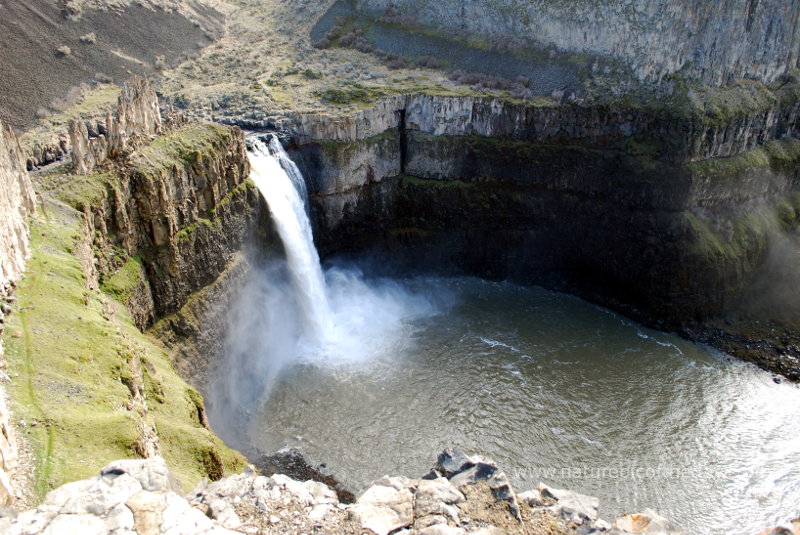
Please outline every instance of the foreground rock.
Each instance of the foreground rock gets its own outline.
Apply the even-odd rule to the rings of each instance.
[[[491,461],[447,450],[440,455],[436,468],[421,479],[385,476],[362,492],[354,504],[341,504],[335,491],[325,484],[314,481],[300,482],[280,474],[265,478],[252,470],[211,483],[203,483],[186,497],[161,458],[119,461],[107,465],[97,477],[65,485],[49,493],[37,509],[0,518],[0,532],[10,534],[113,533],[118,535],[268,533],[371,533],[386,535],[390,533],[451,534],[480,533],[592,533],[611,530],[611,526],[597,518],[597,499],[544,487],[516,496],[504,473]],[[638,516],[626,524],[621,518],[618,528],[609,533],[626,533],[626,525],[638,529],[642,522]],[[632,533],[681,533],[670,527],[670,531],[628,531]]]
[[[49,493],[38,508],[17,514],[0,508],[0,533],[12,535],[44,534],[195,535],[312,533],[453,535],[472,534],[590,535],[594,534],[623,535],[627,534],[676,535],[684,533],[678,526],[650,510],[624,516],[611,523],[598,519],[598,499],[540,484],[536,489],[516,495],[504,473],[491,460],[446,449],[439,457],[436,467],[420,479],[386,476],[372,483],[353,504],[341,504],[334,489],[318,481],[299,482],[284,475],[260,476],[252,469],[213,483],[203,482],[186,497],[161,458],[118,461],[107,465],[97,477],[65,485]],[[766,534],[798,535],[798,523],[762,532]]]

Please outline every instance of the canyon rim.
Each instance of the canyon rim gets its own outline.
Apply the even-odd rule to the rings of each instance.
[[[3,376],[0,411],[0,529],[12,533],[364,533],[758,533],[798,533],[800,450],[796,441],[800,371],[800,4],[797,0],[647,1],[465,0],[141,0],[1,0],[0,39],[0,326]],[[527,476],[549,468],[647,463],[622,447],[634,433],[666,454],[667,465],[699,473],[669,484]],[[379,459],[401,473],[384,478]],[[674,494],[691,478],[690,499]],[[602,503],[617,521],[604,523]],[[342,433],[315,435],[329,425]]]

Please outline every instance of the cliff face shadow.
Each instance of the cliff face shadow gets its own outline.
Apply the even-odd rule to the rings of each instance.
[[[776,233],[770,237],[770,241],[764,261],[742,293],[741,299],[727,317],[734,322],[758,323],[771,324],[775,327],[800,332],[800,256],[800,228],[790,232]]]

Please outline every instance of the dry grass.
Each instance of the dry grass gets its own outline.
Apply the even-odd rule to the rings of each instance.
[[[260,120],[292,111],[318,111],[348,113],[360,108],[359,103],[338,103],[319,98],[325,92],[357,83],[367,88],[432,86],[463,93],[465,89],[448,80],[445,72],[426,68],[389,68],[383,59],[371,54],[345,48],[317,49],[312,46],[310,35],[312,27],[334,2],[330,0],[311,4],[295,0],[227,0],[229,17],[226,35],[196,58],[171,71],[165,72],[161,85],[162,92],[196,115],[207,119],[228,116],[243,116],[252,120]]]

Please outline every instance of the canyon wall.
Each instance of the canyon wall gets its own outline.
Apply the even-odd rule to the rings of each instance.
[[[370,251],[398,271],[418,268],[439,273],[466,273],[562,289],[622,311],[653,326],[682,331],[730,311],[763,262],[774,236],[798,226],[800,141],[796,140],[800,98],[794,77],[762,99],[720,112],[712,106],[572,105],[538,106],[496,98],[419,95],[392,98],[349,117],[295,116],[294,153],[310,183],[318,241],[322,254]],[[781,373],[797,374],[794,367]]]
[[[123,288],[121,292],[137,326],[144,329],[156,324],[157,334],[173,351],[176,366],[183,377],[199,387],[204,385],[209,362],[221,352],[228,306],[235,295],[237,285],[250,271],[251,262],[267,254],[271,226],[263,199],[248,178],[249,168],[243,134],[239,129],[207,123],[183,125],[163,133],[152,142],[133,152],[121,173],[114,175],[103,173],[87,178],[100,181],[103,187],[88,203],[76,205],[85,212],[88,235],[94,236],[93,247],[98,258],[98,279],[101,286],[132,261],[141,266],[141,275],[135,288]]]
[[[0,285],[4,285],[20,276],[24,268],[25,259],[28,253],[28,219],[35,211],[35,197],[22,152],[12,131],[5,129],[0,122],[0,211],[3,215],[0,219]]]
[[[12,130],[6,130],[0,122],[0,215],[0,277],[0,370],[4,370],[6,366],[2,336],[4,332],[5,316],[11,309],[6,300],[11,298],[11,293],[16,282],[22,274],[29,251],[29,219],[36,211],[36,198],[30,178],[25,168],[24,157]],[[18,463],[18,454],[15,433],[11,424],[4,386],[0,383],[0,504],[10,503],[14,495],[10,476],[10,472],[16,468]]]
[[[477,38],[508,37],[524,38],[543,46],[575,53],[587,53],[613,57],[622,61],[641,79],[660,79],[668,74],[679,72],[719,86],[733,77],[773,80],[798,65],[800,54],[800,2],[796,0],[725,0],[713,2],[699,2],[692,0],[609,0],[577,2],[544,0],[355,0],[360,9],[378,15],[387,11],[414,16],[421,24],[463,36],[471,34]]]
[[[201,386],[206,363],[220,351],[226,323],[224,316],[238,281],[249,273],[249,260],[264,255],[269,225],[263,200],[250,181],[243,133],[238,129],[211,123],[195,123],[161,118],[154,89],[139,78],[125,85],[115,112],[107,114],[105,133],[91,132],[78,122],[72,127],[73,162],[48,167],[34,176],[47,218],[35,219],[30,266],[17,291],[16,312],[7,323],[7,349],[15,414],[36,455],[35,493],[97,469],[100,463],[127,456],[163,456],[184,482],[191,485],[202,477],[217,479],[242,466],[243,457],[225,446],[208,428],[203,397],[183,380]],[[155,343],[151,333],[141,332],[159,322],[153,331],[163,342]],[[40,421],[58,421],[57,427],[35,425]]]
[[[120,175],[96,175],[105,186],[85,209],[96,247],[101,253],[101,265],[114,272],[114,246],[121,247],[128,257],[141,256],[153,298],[153,308],[149,313],[150,317],[162,317],[175,312],[186,303],[189,295],[214,281],[223,270],[234,253],[240,251],[258,213],[258,195],[246,181],[249,171],[242,132],[235,129],[209,123],[187,125],[163,135],[131,155],[128,167]],[[147,327],[151,320],[140,324]]]
[[[124,84],[115,110],[108,112],[105,122],[90,130],[82,120],[70,124],[71,172],[57,180],[43,180],[44,189],[56,182],[58,190],[77,189],[79,194],[68,197],[68,203],[82,211],[97,260],[91,277],[97,286],[121,268],[126,259],[136,257],[141,264],[147,283],[127,296],[136,323],[141,329],[150,326],[154,320],[175,313],[186,303],[189,296],[211,284],[226,268],[234,255],[240,252],[257,227],[256,221],[261,211],[260,197],[248,181],[249,167],[243,135],[240,130],[212,123],[188,123],[181,117],[162,118],[156,94],[151,82],[136,76]]]

